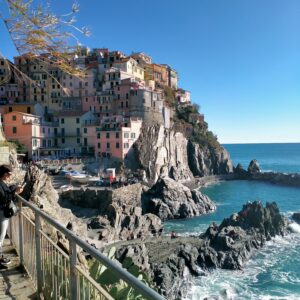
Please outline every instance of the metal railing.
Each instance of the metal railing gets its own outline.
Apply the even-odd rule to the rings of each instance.
[[[9,230],[9,234],[11,241],[15,246],[20,258],[20,262],[32,279],[37,289],[37,294],[39,299],[51,299],[92,300],[113,299],[106,290],[102,287],[84,270],[77,257],[77,253],[80,248],[109,269],[113,273],[140,294],[146,299],[161,300],[164,298],[131,274],[74,234],[48,215],[18,195],[17,197],[20,210],[19,214],[11,218]],[[42,229],[41,222],[46,226],[52,226],[69,240],[70,255],[56,244]],[[24,205],[29,209],[27,214],[24,213]],[[34,221],[31,220],[34,214]],[[30,219],[27,215],[32,215]]]

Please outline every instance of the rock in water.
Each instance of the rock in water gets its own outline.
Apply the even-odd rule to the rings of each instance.
[[[300,223],[300,212],[295,212],[297,213],[293,213],[292,217],[296,222]]]
[[[207,230],[201,237],[207,241],[207,246],[201,252],[209,252],[209,255],[202,255],[199,261],[201,267],[206,267],[210,265],[214,262],[213,266],[228,269],[241,269],[244,262],[251,254],[253,249],[261,248],[266,241],[277,235],[284,235],[287,231],[288,222],[286,218],[278,212],[279,210],[275,202],[271,203],[267,203],[265,209],[259,201],[254,202],[244,205],[242,210],[238,214],[234,214],[229,218],[224,219],[220,226],[213,224]]]
[[[193,276],[204,275],[204,270],[215,268],[232,269],[241,269],[246,260],[250,257],[253,252],[264,245],[266,240],[270,239],[276,235],[282,235],[286,233],[288,222],[286,218],[280,214],[276,203],[267,203],[264,208],[259,201],[251,203],[247,203],[240,212],[234,214],[228,218],[225,218],[219,227],[215,222],[209,226],[205,233],[198,237],[177,237],[175,240],[168,237],[161,237],[157,240],[153,239],[144,243],[146,249],[140,245],[131,250],[132,245],[123,246],[122,250],[118,250],[120,260],[124,260],[127,254],[131,257],[134,255],[139,257],[138,253],[143,256],[143,261],[136,259],[136,264],[142,269],[148,272],[152,280],[156,285],[160,293],[168,299],[176,299],[185,295],[188,285],[187,279]],[[126,252],[126,247],[130,248]]]
[[[143,209],[145,213],[151,213],[156,215],[163,220],[166,220],[180,218],[187,218],[201,215],[215,210],[215,205],[207,196],[198,191],[192,190],[170,178],[166,177],[164,178],[160,178],[153,187],[143,194]]]
[[[262,172],[261,171],[258,161],[255,159],[253,159],[250,163],[248,167],[248,173],[253,174],[258,173]]]

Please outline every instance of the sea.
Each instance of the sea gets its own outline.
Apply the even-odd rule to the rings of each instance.
[[[289,300],[300,299],[300,225],[293,223],[294,232],[284,237],[276,237],[262,248],[256,251],[245,265],[243,269],[238,271],[226,270],[213,270],[202,276],[194,279],[185,299],[199,300],[206,299],[219,299],[234,300],[238,299],[255,300],[287,299]],[[300,211],[300,188],[275,185],[270,183],[247,181],[229,181],[213,184],[205,187],[200,190],[216,202],[217,210],[213,213],[185,220],[176,220],[165,222],[165,232],[175,230],[179,235],[198,234],[206,230],[209,224],[213,222],[220,223],[223,219],[240,210],[243,204],[249,201],[259,200],[263,203],[272,201],[276,201],[282,213],[290,218],[293,212]],[[288,144],[229,144],[223,145],[229,152],[234,164],[240,163],[246,169],[252,159],[257,159],[263,171],[274,171],[290,173],[300,173],[300,144],[296,143]]]

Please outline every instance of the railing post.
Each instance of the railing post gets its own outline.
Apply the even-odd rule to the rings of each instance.
[[[40,218],[37,212],[35,212],[35,234],[36,254],[36,259],[37,283],[37,287],[38,299],[40,299],[40,296],[42,292],[43,286],[43,277],[42,270],[41,251],[41,233],[40,235],[41,223]]]
[[[76,244],[74,240],[70,240],[69,242],[70,252],[70,297],[71,295],[70,300],[77,300],[78,298],[77,278],[77,272],[76,268],[77,260],[77,253]]]
[[[13,233],[12,226],[13,226],[12,222],[12,218],[10,218],[9,223],[9,231],[10,245],[13,245]]]
[[[23,230],[23,226],[22,209],[22,203],[23,202],[19,201],[19,212],[18,216],[19,220],[19,245],[20,249],[19,250],[20,260],[20,264],[23,265],[24,265],[24,245]]]

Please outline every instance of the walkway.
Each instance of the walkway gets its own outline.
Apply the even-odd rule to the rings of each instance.
[[[8,265],[8,270],[0,271],[0,300],[18,300],[33,299],[31,300],[37,299],[35,289],[33,283],[26,273],[19,266],[19,257],[18,257],[14,247],[10,245],[9,241],[10,240],[6,239],[4,245],[4,255],[11,259],[11,264]]]

